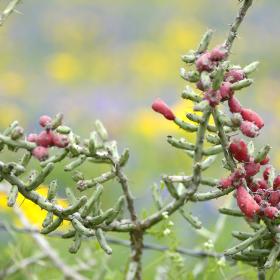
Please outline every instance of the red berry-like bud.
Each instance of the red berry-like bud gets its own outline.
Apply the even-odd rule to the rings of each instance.
[[[258,189],[257,191],[257,195],[258,193],[264,200],[265,197],[265,193],[266,195],[265,190],[261,189]]]
[[[269,200],[269,203],[273,206],[277,206],[280,201],[280,191],[274,191],[270,192],[269,198],[268,202]]]
[[[254,179],[252,182],[248,183],[247,184],[249,188],[252,192],[255,192],[267,189],[268,187],[268,186],[267,182],[263,179]]]
[[[247,121],[243,121],[240,126],[240,129],[243,134],[244,135],[251,138],[257,137],[259,134],[259,129],[254,123]]]
[[[228,104],[229,108],[232,113],[240,113],[242,109],[242,107],[238,99],[233,96],[229,99]]]
[[[218,46],[214,48],[210,53],[210,59],[213,61],[219,61],[223,60],[226,56],[227,52],[225,48],[222,46]]]
[[[265,165],[269,163],[270,159],[269,156],[266,156],[260,163],[261,165]]]
[[[258,163],[256,163],[252,161],[244,164],[246,165],[244,166],[246,173],[246,177],[251,177],[256,175],[260,170],[261,165]]]
[[[196,67],[199,72],[206,71],[211,71],[213,69],[214,65],[210,58],[210,53],[207,52],[203,54],[196,60]]]
[[[219,184],[218,182],[218,187],[222,189],[226,189],[232,186],[233,180],[233,178],[231,174],[229,177],[220,179]]]
[[[27,136],[27,141],[36,143],[38,136],[37,134],[32,133]]]
[[[244,79],[245,78],[245,74],[243,70],[239,69],[231,69],[233,70],[229,70],[225,75],[225,81],[232,83],[234,83]]]
[[[52,139],[53,145],[59,148],[64,148],[69,144],[69,140],[67,136],[65,135],[53,134]]]
[[[265,190],[269,188],[267,181],[263,179],[257,179],[256,183],[257,182],[258,189],[262,189]]]
[[[262,197],[258,194],[257,194],[253,196],[254,199],[259,205],[262,201]]]
[[[273,184],[273,189],[276,190],[280,190],[280,175],[279,175],[275,177]]]
[[[270,219],[273,219],[277,217],[278,215],[278,210],[277,208],[272,206],[269,206],[265,208],[264,211],[264,215]]]
[[[175,121],[175,116],[174,114],[167,104],[160,99],[159,98],[155,100],[152,105],[152,109],[156,112],[157,112],[163,115],[166,119]]]
[[[240,162],[248,162],[249,160],[249,155],[247,145],[242,139],[235,139],[230,143],[229,148],[229,150],[233,156],[234,158]]]
[[[264,126],[264,122],[260,116],[257,113],[250,109],[244,108],[242,108],[241,114],[244,121],[248,121],[253,123],[260,129]]]
[[[208,100],[210,106],[214,107],[218,105],[220,103],[221,99],[221,95],[219,91],[216,91],[212,89],[208,89],[210,90],[207,90],[204,94],[205,99]]]
[[[43,131],[38,135],[37,140],[36,142],[38,146],[47,147],[52,146],[53,144],[53,139],[52,141],[53,135],[54,134],[50,131]]]
[[[232,179],[233,183],[237,183],[238,181],[238,184],[240,180],[244,178],[245,178],[246,173],[244,168],[242,167],[244,166],[239,166],[241,167],[236,168],[231,175],[232,177]]]
[[[44,147],[40,146],[35,147],[32,151],[32,155],[40,161],[46,160],[47,159],[49,155],[48,153],[48,149]]]
[[[39,123],[41,127],[46,127],[46,126],[51,124],[52,120],[52,118],[46,115],[44,115],[39,118]]]
[[[268,180],[270,175],[272,171],[272,166],[270,165],[266,167],[263,173],[263,177],[265,181],[266,180],[267,181]]]
[[[222,101],[227,100],[232,97],[233,93],[234,93],[232,89],[231,88],[231,83],[227,82],[223,82],[220,87],[219,92],[222,98]]]
[[[240,209],[245,215],[246,217],[251,218],[260,210],[260,207],[254,199],[247,191],[242,185],[237,188],[236,195],[237,203]]]

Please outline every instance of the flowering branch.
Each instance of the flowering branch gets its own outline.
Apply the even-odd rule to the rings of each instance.
[[[245,137],[253,139],[259,135],[264,124],[263,120],[256,112],[243,106],[236,97],[239,91],[249,87],[254,81],[249,77],[257,68],[258,62],[254,62],[243,68],[232,64],[228,59],[230,51],[240,25],[254,0],[244,0],[225,42],[209,51],[209,45],[213,33],[211,29],[205,33],[196,50],[192,50],[181,58],[189,69],[181,69],[181,75],[184,80],[195,85],[199,93],[187,86],[182,94],[182,98],[192,101],[194,113],[187,113],[187,119],[193,123],[179,119],[168,105],[160,99],[156,99],[152,105],[152,109],[188,133],[193,133],[197,136],[194,144],[184,138],[178,139],[172,136],[167,136],[167,142],[173,147],[182,150],[193,159],[191,174],[183,175],[164,175],[161,182],[169,194],[169,202],[163,203],[161,189],[153,187],[153,196],[158,210],[143,219],[139,219],[134,203],[134,199],[126,176],[123,170],[130,156],[127,149],[120,153],[116,141],[109,140],[107,131],[100,121],[96,121],[95,130],[90,133],[89,137],[83,140],[68,127],[63,124],[63,115],[58,113],[54,118],[43,116],[38,120],[43,130],[38,134],[26,134],[16,121],[0,135],[0,150],[6,148],[13,152],[24,149],[24,154],[19,162],[0,162],[0,177],[11,185],[7,204],[14,207],[18,193],[48,212],[42,226],[41,234],[51,234],[58,229],[64,220],[70,221],[72,227],[61,237],[72,239],[73,243],[69,249],[69,253],[76,253],[85,238],[96,238],[105,253],[112,254],[110,242],[128,246],[128,241],[118,241],[104,237],[106,233],[112,231],[129,233],[131,254],[126,275],[127,280],[142,280],[142,250],[147,249],[164,250],[165,247],[144,244],[144,237],[154,225],[169,219],[170,215],[178,211],[185,220],[196,230],[201,229],[202,225],[198,218],[187,212],[182,208],[187,202],[200,202],[218,198],[234,192],[239,209],[221,208],[219,213],[245,219],[252,229],[254,233],[232,233],[241,242],[224,253],[229,258],[249,263],[258,269],[259,278],[264,278],[265,271],[278,262],[280,250],[278,229],[280,202],[280,176],[275,176],[274,168],[268,164],[270,146],[266,145],[255,154],[253,150],[253,142],[248,143],[240,137],[233,137],[239,133]],[[63,208],[57,204],[56,199],[59,182],[55,180],[50,182],[47,197],[41,196],[37,191],[38,187],[45,182],[58,163],[63,163],[65,172],[72,172],[73,186],[80,192],[87,190],[91,191],[90,195],[84,196],[75,195],[70,188],[65,189],[69,206]],[[117,179],[123,194],[117,200],[114,206],[108,209],[101,209],[100,201],[105,183]],[[204,171],[211,167],[217,156],[223,153],[223,167],[231,173],[225,178],[216,179],[204,177]],[[98,176],[88,178],[79,170],[85,163],[106,165],[109,169]],[[205,254],[201,251],[178,250],[176,251],[194,256],[203,256],[220,257],[218,253]],[[40,165],[36,171],[30,169],[30,162],[34,160],[39,161]],[[225,113],[219,109],[219,104],[227,104],[231,114]],[[199,191],[202,185],[210,186],[213,190],[204,192]],[[130,218],[125,219],[122,214],[125,206]],[[267,236],[271,237],[274,242],[262,242]],[[170,234],[170,227],[162,231],[164,235]],[[256,178],[263,166],[264,170],[261,178]],[[209,122],[212,116],[214,120],[214,125]]]

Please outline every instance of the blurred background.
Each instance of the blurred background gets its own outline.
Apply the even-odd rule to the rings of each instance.
[[[128,147],[131,152],[130,164],[126,169],[137,203],[139,213],[152,212],[151,186],[160,180],[161,174],[189,174],[191,161],[182,152],[172,149],[165,141],[167,135],[181,134],[174,125],[151,111],[150,106],[155,98],[160,97],[170,104],[177,115],[182,116],[191,109],[191,104],[180,99],[180,95],[186,84],[179,76],[179,68],[184,66],[179,56],[196,47],[207,27],[215,30],[212,46],[222,43],[240,4],[237,0],[207,0],[186,1],[146,0],[139,1],[123,0],[89,0],[51,0],[47,1],[25,1],[17,8],[22,14],[13,14],[0,30],[0,130],[5,128],[16,118],[28,132],[38,131],[38,117],[43,114],[53,115],[58,112],[64,112],[66,126],[70,126],[83,137],[87,137],[92,128],[95,119],[100,119],[106,126],[112,139],[116,139],[121,147]],[[260,68],[254,75],[256,82],[252,87],[239,93],[241,102],[259,112],[265,119],[266,125],[257,141],[258,145],[268,143],[273,146],[272,159],[274,165],[280,169],[279,123],[280,119],[279,79],[280,41],[279,0],[257,0],[240,29],[239,36],[232,50],[232,61],[243,66],[255,60],[261,60]],[[0,269],[21,258],[37,252],[30,237],[20,234],[13,238],[8,233],[0,232]],[[115,252],[111,258],[102,258],[103,253],[97,250],[95,256],[97,264],[100,262],[105,273],[93,279],[118,279],[125,268],[128,249],[114,246]],[[174,220],[179,245],[187,248],[208,240],[195,234],[191,227],[175,215]],[[219,200],[195,206],[194,211],[208,229],[215,229],[218,207],[230,201]],[[146,252],[144,266],[145,279],[152,279],[160,265],[173,258],[164,254]],[[26,279],[27,275],[37,275],[39,279],[61,279],[59,272],[54,269],[46,275],[47,265],[37,264],[8,279]],[[230,234],[233,224],[239,229],[246,228],[244,224],[228,218],[223,232],[214,245],[219,252],[233,243]],[[216,269],[218,263],[206,260],[203,265],[210,268],[206,276],[199,272],[195,273],[195,279],[224,279],[225,274]],[[229,279],[250,279],[251,268],[242,265],[237,276],[236,268],[222,268]],[[41,224],[40,211],[23,200],[21,206],[32,223]],[[0,196],[0,219],[16,223],[12,211],[6,208],[6,199],[3,192]],[[172,271],[173,279],[193,279],[186,276],[197,261],[184,256],[183,272],[178,276]],[[61,256],[71,263],[75,258],[67,252],[68,243],[52,238],[51,242],[58,248]],[[115,200],[117,191],[111,185],[103,204],[109,207]],[[62,170],[57,171],[62,190],[71,182]],[[216,166],[209,171],[209,175],[221,174],[221,165],[218,160]],[[165,237],[157,241],[168,245],[173,237]],[[1,11],[8,1],[1,1]],[[100,273],[100,265],[93,268]],[[246,271],[247,277],[239,272]],[[156,239],[152,235],[148,240]],[[191,141],[193,136],[187,135]]]

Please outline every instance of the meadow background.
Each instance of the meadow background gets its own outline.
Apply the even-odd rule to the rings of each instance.
[[[151,188],[154,182],[159,182],[161,174],[189,173],[191,161],[182,152],[172,149],[165,141],[166,136],[182,134],[174,125],[151,111],[150,106],[155,97],[161,97],[171,105],[177,115],[182,116],[191,109],[190,103],[179,99],[186,82],[179,77],[179,68],[185,66],[179,57],[197,45],[204,31],[209,27],[215,30],[212,46],[222,42],[227,34],[228,24],[232,22],[239,5],[237,0],[184,0],[144,0],[140,1],[122,0],[75,0],[51,0],[47,1],[24,1],[18,8],[24,15],[13,14],[0,30],[0,129],[7,127],[12,120],[18,119],[27,132],[39,131],[37,118],[43,114],[53,115],[58,112],[64,112],[65,122],[85,138],[93,127],[94,120],[98,118],[106,125],[112,139],[116,139],[121,147],[129,147],[131,154],[130,162],[126,170],[136,198],[137,207],[142,214],[152,211]],[[231,59],[237,64],[245,65],[255,60],[262,61],[254,76],[256,81],[254,85],[240,94],[241,102],[259,112],[265,119],[266,125],[257,141],[259,145],[266,143],[273,145],[272,162],[280,171],[280,110],[279,51],[280,41],[279,0],[257,0],[240,29],[240,35],[233,48]],[[216,261],[201,261],[184,256],[184,263],[178,264],[181,270],[172,271],[168,279],[192,279],[189,273],[196,269],[194,279],[252,279],[252,271],[248,266],[225,267],[218,266]],[[121,273],[125,268],[128,249],[113,245],[113,256],[103,258],[103,253],[96,248],[96,243],[89,243],[78,255],[80,259],[90,255],[97,260],[91,272],[92,279],[121,279]],[[12,237],[8,233],[0,232],[0,270],[12,263],[37,252],[33,241],[28,235],[18,234]],[[47,262],[32,266],[8,279],[61,279],[61,274]],[[175,214],[173,219],[178,237],[175,242],[186,248],[193,248],[195,244],[203,244],[206,240],[196,235],[190,226]],[[144,279],[152,279],[161,266],[177,263],[166,253],[156,253],[148,251],[144,255]],[[216,229],[218,207],[230,202],[223,200],[198,205],[193,210],[210,230]],[[230,234],[230,229],[245,229],[246,225],[228,217],[221,235],[216,237],[215,249],[221,251],[234,243]],[[26,201],[21,201],[21,207],[32,223],[39,225],[42,220],[41,211]],[[66,249],[70,242],[52,238],[48,239],[59,251],[60,256],[70,263],[75,262],[75,256],[70,255]],[[0,193],[0,220],[17,223],[13,212],[7,209],[5,195]],[[109,207],[115,200],[117,191],[113,185],[106,185],[106,196],[103,203]],[[69,186],[70,180],[60,169],[56,172],[61,188],[61,198],[64,186]],[[221,177],[219,159],[209,175]],[[172,235],[156,241],[166,245],[175,243]],[[3,154],[0,160],[4,160],[10,156]],[[150,236],[147,240],[154,241],[156,237]],[[5,1],[1,1],[0,8],[4,7]]]

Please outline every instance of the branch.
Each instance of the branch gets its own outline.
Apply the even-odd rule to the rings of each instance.
[[[44,259],[48,257],[47,256],[45,253],[40,253],[40,254],[24,259],[21,261],[15,264],[0,271],[0,279],[4,279],[20,271],[29,266],[34,264],[38,264],[39,261]]]
[[[177,248],[173,250],[183,255],[200,258],[209,257],[214,258],[218,258],[223,256],[223,254],[219,253],[211,252],[200,250],[195,250],[183,248]],[[165,252],[165,251],[170,250],[170,248],[166,246],[157,245],[149,243],[144,243],[143,248],[143,249],[150,250]],[[114,244],[129,247],[130,245],[129,241],[123,240],[112,238],[108,238],[108,242],[111,242],[109,243]]]
[[[42,235],[35,233],[31,233],[31,235],[40,248],[53,263],[64,275],[64,276],[74,280],[84,280],[88,279],[78,273],[65,263],[59,256],[56,251],[52,248],[48,242]],[[16,214],[20,220],[24,227],[30,228],[31,226],[30,224],[24,215],[21,211],[20,208],[15,205],[13,209]]]
[[[141,222],[141,227],[144,231],[145,230],[151,227],[155,224],[159,222],[164,219],[163,213],[167,213],[167,215],[171,215],[172,214],[182,206],[186,201],[189,195],[188,193],[183,193],[182,195],[177,198],[179,199],[174,200],[160,210],[149,217],[145,219]]]
[[[195,193],[200,183],[201,177],[201,161],[203,157],[203,147],[205,135],[209,118],[211,114],[211,108],[209,105],[204,111],[202,118],[196,137],[196,141],[194,154],[193,167],[193,176],[192,180],[193,184],[193,188],[192,192]]]
[[[236,37],[237,37],[237,33],[238,29],[244,18],[246,14],[248,9],[249,9],[253,2],[253,0],[243,0],[243,2],[242,6],[239,11],[234,21],[231,25],[228,36],[225,42],[225,46],[229,53],[230,50]]]
[[[12,0],[12,2],[11,0],[5,9],[0,16],[0,26],[4,25],[3,24],[9,16],[11,14],[16,11],[16,6],[22,1],[20,0]]]
[[[229,152],[228,149],[228,139],[223,127],[219,119],[219,113],[217,109],[215,107],[212,111],[212,113],[216,127],[218,128],[218,133],[220,140],[224,153],[225,158],[232,172],[236,167],[236,165],[232,156]]]
[[[122,188],[124,195],[126,199],[128,210],[130,214],[131,220],[132,222],[136,222],[137,221],[137,217],[136,212],[134,205],[134,200],[132,195],[128,184],[128,180],[126,176],[123,172],[118,162],[116,165],[116,175],[118,178]]]
[[[224,255],[220,253],[211,252],[200,250],[194,250],[180,247],[173,250],[183,255],[187,255],[193,257],[215,257],[213,258],[221,257]],[[25,227],[21,228],[13,226],[14,225],[9,225],[10,229],[18,233],[35,234],[39,233],[39,230],[36,229],[31,227]],[[161,251],[165,251],[170,249],[166,246],[162,246],[154,244],[148,243],[144,243],[143,245],[143,249],[150,250]],[[111,237],[107,237],[107,242],[108,242],[112,244],[121,245],[121,246],[130,247],[130,242],[126,240],[123,240]],[[48,236],[53,237],[60,237],[64,235],[64,232],[58,231],[54,232],[53,232]],[[7,231],[7,227],[4,223],[0,222],[0,231]]]

